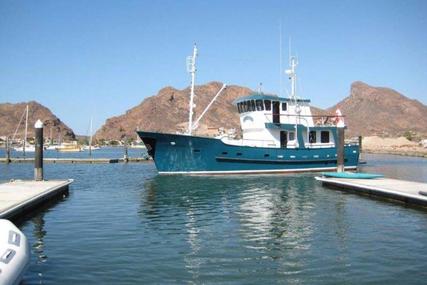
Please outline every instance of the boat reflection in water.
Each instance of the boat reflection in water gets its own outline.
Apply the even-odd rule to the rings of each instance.
[[[263,267],[267,271],[263,273],[273,275],[279,272],[285,274],[298,273],[304,267],[302,255],[307,255],[311,250],[316,221],[315,186],[313,180],[306,175],[291,176],[250,176],[213,176],[204,177],[194,176],[157,176],[143,184],[146,191],[142,191],[141,203],[139,214],[144,224],[149,224],[150,228],[166,239],[172,239],[174,243],[181,243],[186,270],[192,275],[193,280],[210,268],[221,268],[221,274],[232,275],[242,271],[254,272]],[[270,265],[259,267],[260,262]]]

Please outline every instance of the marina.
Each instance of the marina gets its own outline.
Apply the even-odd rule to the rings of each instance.
[[[0,257],[0,285],[151,284],[317,284],[392,284],[418,285],[427,283],[427,109],[425,76],[427,69],[425,26],[427,22],[427,0],[400,1],[148,1],[134,1],[0,1],[0,63]]]
[[[244,175],[222,176],[162,176],[157,174],[154,164],[45,164],[44,171],[46,178],[54,180],[63,178],[65,173],[75,181],[70,186],[70,194],[50,207],[38,210],[17,225],[29,240],[32,253],[29,267],[22,281],[27,284],[75,284],[80,283],[133,284],[143,280],[147,283],[204,283],[214,282],[225,283],[235,280],[247,281],[248,275],[254,283],[275,283],[278,279],[287,282],[331,284],[329,283],[349,283],[357,279],[358,283],[392,283],[396,280],[406,284],[417,284],[427,258],[427,252],[424,245],[427,238],[426,213],[422,208],[404,207],[400,204],[327,189],[313,178],[319,174]],[[386,177],[427,183],[427,167],[424,159],[398,156],[365,154],[368,164],[362,165],[360,172],[383,173]],[[0,182],[18,178],[25,180],[32,179],[33,165],[27,164],[0,164]]]

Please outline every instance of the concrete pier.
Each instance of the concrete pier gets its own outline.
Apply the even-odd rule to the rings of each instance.
[[[72,178],[67,180],[36,181],[27,181],[17,180],[6,183],[0,184],[0,218],[11,219],[17,218],[21,215],[25,214],[32,210],[41,204],[57,196],[68,192],[68,186],[73,182]]]
[[[341,190],[349,190],[354,193],[376,196],[403,202],[409,204],[427,207],[427,196],[422,193],[427,193],[427,184],[425,183],[416,182],[386,178],[364,179],[327,178],[325,177],[315,177],[316,180],[321,181],[324,186],[326,186]]]

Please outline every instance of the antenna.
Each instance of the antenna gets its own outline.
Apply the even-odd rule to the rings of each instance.
[[[279,72],[280,84],[279,96],[282,95],[283,91],[283,87],[282,72],[283,68],[282,51],[282,22],[280,19],[279,26],[279,70],[280,68]]]
[[[195,107],[194,100],[194,95],[195,97],[194,90],[195,81],[196,65],[197,49],[196,44],[194,44],[192,56],[188,56],[187,59],[187,70],[191,75],[191,87],[190,96],[189,109],[189,113],[188,132],[187,130],[188,135],[192,135],[193,123],[192,125],[193,108]]]

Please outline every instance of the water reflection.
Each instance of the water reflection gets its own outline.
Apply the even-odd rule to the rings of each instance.
[[[33,235],[34,241],[32,245],[32,254],[36,259],[36,264],[38,273],[37,274],[39,278],[39,284],[43,284],[43,277],[42,270],[41,266],[46,262],[48,258],[45,252],[45,248],[44,239],[47,233],[45,229],[44,230],[45,225],[44,214],[39,214],[31,219],[33,226]]]
[[[174,233],[175,226],[181,224],[185,230],[188,249],[184,259],[187,270],[197,280],[198,271],[202,265],[208,262],[201,257],[212,243],[209,239],[209,234],[213,232],[223,236],[223,245],[229,243],[238,248],[245,248],[249,255],[241,257],[256,260],[268,259],[274,262],[280,259],[277,270],[297,272],[303,265],[303,259],[298,259],[294,254],[310,250],[314,227],[315,202],[313,193],[315,188],[314,179],[310,176],[275,176],[190,177],[186,176],[157,176],[144,184],[139,214],[144,223],[150,224],[153,229],[161,232]],[[223,261],[229,252],[223,252],[224,256],[218,255],[218,259]],[[224,228],[231,228],[230,232],[215,232]],[[170,220],[172,216],[176,223],[172,225],[166,225]]]

